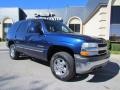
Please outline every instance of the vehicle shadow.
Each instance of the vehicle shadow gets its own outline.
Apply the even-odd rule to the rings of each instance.
[[[30,60],[43,65],[50,67],[50,63],[49,62],[38,59],[33,58],[29,58]]]
[[[119,72],[119,70],[120,68],[118,64],[113,62],[109,62],[105,67],[99,70],[88,74],[82,75],[78,75],[72,80],[69,82],[83,81],[81,80],[88,79],[86,78],[90,75],[93,75],[93,77],[89,80],[86,82],[94,82],[92,83],[100,82],[104,82],[109,80],[115,77]]]
[[[119,72],[120,67],[119,66],[118,64],[113,62],[109,62],[102,70],[91,73],[93,76],[94,74],[94,77],[88,81],[86,82],[104,82],[109,80],[115,77]]]
[[[18,60],[29,60],[31,58],[27,56],[21,56],[21,58],[20,56]]]
[[[49,67],[51,65],[46,61],[45,61],[38,59],[30,57],[25,55],[21,55],[18,60],[22,61],[23,60],[30,60],[37,63],[42,64]]]

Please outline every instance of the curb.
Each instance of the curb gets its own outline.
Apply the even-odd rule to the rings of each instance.
[[[0,51],[9,51],[9,49],[0,49]]]

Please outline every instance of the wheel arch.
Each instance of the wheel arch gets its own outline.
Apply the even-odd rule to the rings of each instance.
[[[10,47],[10,45],[14,44],[14,41],[8,41],[8,47]]]
[[[56,53],[59,52],[64,51],[68,53],[74,58],[74,52],[71,48],[64,46],[54,45],[50,47],[49,48],[47,52],[47,60],[50,61],[52,56]]]

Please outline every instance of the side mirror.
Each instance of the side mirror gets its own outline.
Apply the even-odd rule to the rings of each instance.
[[[37,34],[38,33],[41,35],[43,35],[43,33],[41,29],[42,28],[37,27],[35,30]]]

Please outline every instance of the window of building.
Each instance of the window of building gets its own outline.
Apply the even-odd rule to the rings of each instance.
[[[82,31],[82,27],[80,26],[82,26],[82,22],[80,18],[75,16],[71,18],[70,19],[68,22],[69,28],[73,30],[75,32],[81,32]]]
[[[5,23],[3,24],[4,30],[4,32],[7,33],[9,29],[12,25],[11,23]]]
[[[3,39],[6,39],[6,35],[7,35],[9,28],[13,25],[10,23],[4,23],[3,26],[4,30],[4,34],[3,37],[4,35]]]
[[[69,28],[71,29],[75,32],[80,32],[80,24],[69,24]]]
[[[112,6],[111,13],[111,24],[120,24],[120,6]]]
[[[8,31],[12,25],[13,22],[12,19],[8,18],[5,18],[3,21],[3,39],[6,39],[6,34],[7,36]]]

